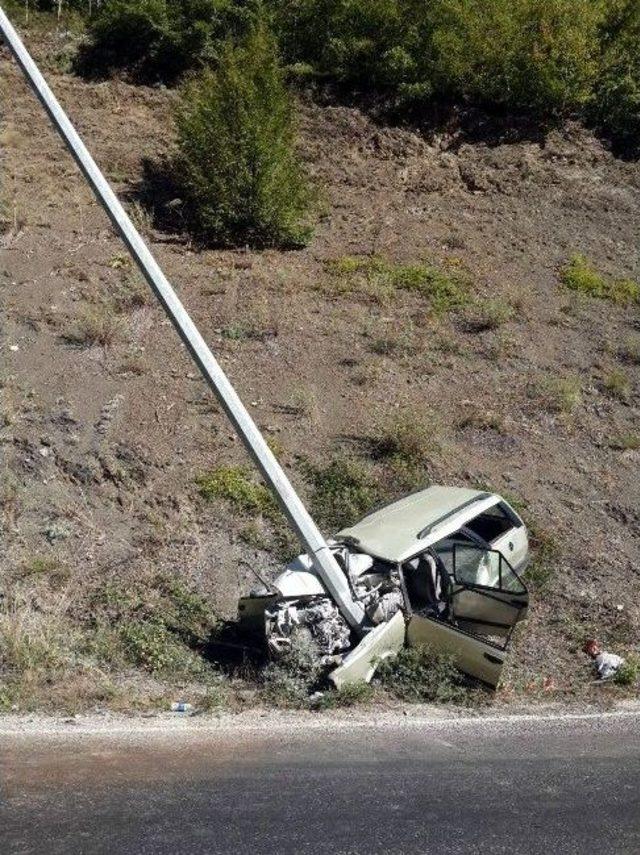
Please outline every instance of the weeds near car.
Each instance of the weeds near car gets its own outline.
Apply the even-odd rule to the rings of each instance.
[[[478,691],[470,689],[468,679],[456,668],[455,659],[453,655],[423,647],[404,647],[393,657],[386,659],[379,664],[376,674],[376,678],[390,695],[404,701],[430,703],[452,703],[462,705],[467,705],[480,698]]]
[[[197,478],[196,483],[201,496],[208,501],[224,500],[237,512],[247,517],[255,517],[269,524],[263,527],[252,520],[245,524],[239,532],[243,541],[254,548],[271,552],[275,557],[284,562],[291,560],[296,555],[297,543],[286,520],[269,488],[253,479],[248,468],[240,466],[220,466]]]
[[[200,494],[209,501],[217,499],[223,499],[229,502],[233,508],[241,513],[249,515],[260,515],[270,520],[280,518],[281,514],[275,499],[265,484],[254,481],[248,468],[240,466],[220,466],[201,476],[196,479]]]
[[[618,669],[614,676],[614,683],[621,686],[629,687],[637,684],[640,671],[640,664],[637,658],[629,656],[626,660]]]
[[[314,709],[322,710],[346,708],[355,706],[361,704],[365,704],[372,700],[375,694],[374,688],[368,683],[362,681],[344,685],[340,689],[332,690],[325,692],[319,700],[313,704]]]
[[[362,462],[350,457],[338,457],[325,466],[316,466],[306,463],[305,474],[311,486],[311,513],[318,521],[329,530],[336,531],[345,526],[352,523],[368,511],[380,500],[381,490],[370,468]]]
[[[437,426],[431,421],[414,419],[408,417],[393,419],[385,423],[371,440],[371,449],[374,460],[380,461],[390,468],[399,488],[414,489],[427,486],[429,466],[442,447]]]
[[[264,686],[263,690],[265,698],[278,706],[298,708],[308,706],[310,693],[317,685],[322,675],[322,668],[316,644],[308,633],[302,630],[291,635],[291,647],[266,666],[263,673]]]

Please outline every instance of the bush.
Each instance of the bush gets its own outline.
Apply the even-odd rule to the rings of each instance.
[[[610,301],[622,305],[627,305],[631,303],[640,303],[640,285],[635,281],[628,279],[611,279],[604,276],[594,267],[590,261],[580,254],[575,254],[560,272],[560,278],[563,284],[570,289],[589,296]]]
[[[601,29],[601,42],[602,46],[601,67],[594,93],[593,112],[596,122],[618,143],[637,153],[640,149],[640,9],[636,0],[609,0],[608,12]]]
[[[196,479],[200,494],[206,499],[210,501],[220,498],[228,501],[236,511],[249,515],[261,515],[269,519],[274,519],[278,517],[280,512],[276,501],[269,488],[264,484],[252,480],[249,469],[239,466],[220,466],[201,476]]]
[[[624,686],[635,686],[638,680],[639,670],[639,663],[637,657],[629,657],[620,667],[615,674],[614,681],[617,685]]]
[[[468,681],[456,667],[454,656],[423,647],[404,647],[395,656],[380,662],[375,676],[391,694],[402,701],[437,703],[469,703],[473,696],[468,687]]]
[[[586,102],[597,71],[596,36],[600,15],[599,4],[589,0],[435,0],[430,6],[433,24],[431,39],[431,58],[427,60],[435,91],[443,95],[466,98],[475,102],[544,114],[572,111]]]
[[[310,64],[316,71],[351,84],[391,88],[401,99],[444,97],[546,114],[576,109],[587,100],[597,69],[597,28],[600,18],[600,4],[591,0],[432,0],[428,3],[417,0],[272,0],[277,30],[281,36],[285,57],[289,62]]]
[[[308,704],[310,694],[320,681],[323,671],[315,642],[306,630],[300,630],[293,634],[290,648],[268,664],[264,671],[264,687],[265,697],[274,704],[285,707],[302,707]]]
[[[274,17],[274,28],[280,38],[285,60],[292,65],[303,64],[322,74],[343,82],[362,84],[367,86],[398,84],[414,71],[414,61],[407,49],[417,16],[407,14],[409,6],[413,6],[418,14],[423,3],[389,0],[271,0],[270,4]]]
[[[217,70],[207,70],[184,86],[176,118],[179,153],[176,163],[177,179],[189,204],[191,221],[195,231],[205,239],[225,244],[249,243],[255,245],[295,246],[305,244],[311,231],[303,222],[311,203],[310,189],[294,147],[295,126],[292,100],[285,88],[273,38],[261,26],[239,46],[225,44]]]
[[[226,39],[243,36],[258,18],[259,0],[146,0],[107,0],[89,21],[88,41],[78,58],[77,66],[80,71],[91,75],[107,73],[114,70],[126,69],[135,79],[172,81],[189,69],[197,68],[216,60]]]
[[[355,523],[365,512],[369,512],[380,499],[381,491],[370,470],[357,460],[347,457],[338,457],[324,467],[308,466],[306,475],[312,486],[311,511],[315,519],[329,530],[336,531],[347,525]]]

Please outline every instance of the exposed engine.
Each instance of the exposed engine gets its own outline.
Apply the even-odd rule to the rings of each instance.
[[[338,609],[328,596],[297,600],[277,600],[271,608],[265,610],[265,625],[267,641],[270,652],[276,655],[284,653],[291,645],[292,639],[297,630],[304,627],[309,631],[321,655],[323,665],[338,664],[341,660],[341,655],[351,647],[351,631]]]
[[[265,630],[269,650],[276,655],[284,653],[291,645],[296,631],[303,628],[308,631],[316,644],[324,665],[338,665],[352,646],[352,633],[346,621],[313,572],[307,555],[301,555],[274,581],[274,587],[282,596],[274,600],[265,610]],[[362,602],[367,616],[373,625],[388,621],[404,604],[398,570],[363,553],[353,552],[344,546],[334,547],[334,555],[348,578],[355,599]]]

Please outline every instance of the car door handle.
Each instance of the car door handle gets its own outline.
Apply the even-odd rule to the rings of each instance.
[[[504,661],[502,659],[498,657],[488,653],[484,653],[484,658],[488,660],[490,662],[494,664],[497,664],[502,665]]]

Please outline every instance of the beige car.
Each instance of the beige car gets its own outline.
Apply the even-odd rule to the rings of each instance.
[[[433,486],[370,513],[358,523],[339,532],[330,545],[349,582],[355,599],[363,603],[369,622],[367,634],[354,644],[353,634],[323,586],[306,554],[298,557],[269,587],[240,600],[240,618],[264,626],[269,648],[276,654],[288,648],[297,632],[305,631],[314,639],[325,666],[334,666],[329,676],[336,686],[372,677],[377,663],[404,645],[423,645],[453,653],[461,670],[494,688],[498,684],[513,627],[528,614],[528,592],[521,578],[528,563],[528,535],[522,519],[504,499],[495,494],[468,489]]]

